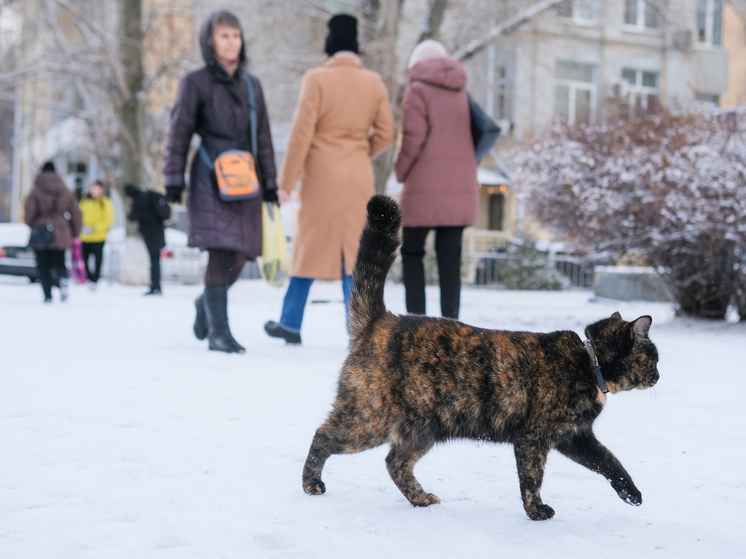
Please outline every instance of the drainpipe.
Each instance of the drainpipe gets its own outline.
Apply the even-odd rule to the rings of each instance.
[[[22,159],[21,154],[22,136],[21,132],[22,120],[21,114],[22,106],[18,101],[18,96],[16,93],[14,104],[14,113],[13,136],[12,148],[13,152],[12,156],[11,193],[10,216],[10,222],[15,223],[19,221],[19,217],[21,192],[21,171]]]

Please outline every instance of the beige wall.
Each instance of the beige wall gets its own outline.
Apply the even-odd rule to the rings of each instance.
[[[720,106],[724,108],[746,104],[746,25],[741,17],[731,5],[726,5],[724,14],[723,33],[723,44],[729,55],[729,74],[730,80],[729,87],[725,94],[721,96]]]

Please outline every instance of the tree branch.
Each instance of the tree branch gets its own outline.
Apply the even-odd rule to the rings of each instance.
[[[500,24],[494,27],[485,35],[472,41],[463,47],[459,49],[453,54],[453,58],[463,62],[471,58],[485,48],[497,38],[509,34],[517,28],[546,10],[558,4],[564,0],[543,0],[539,2],[507,19]]]

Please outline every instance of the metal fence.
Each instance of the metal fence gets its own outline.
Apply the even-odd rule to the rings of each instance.
[[[500,287],[504,285],[506,271],[520,266],[519,258],[504,252],[470,252],[464,254],[462,260],[462,278],[465,283]],[[547,254],[547,265],[552,267],[563,276],[569,280],[570,286],[581,288],[591,288],[593,284],[593,270],[595,263],[589,263],[581,259],[570,255]]]

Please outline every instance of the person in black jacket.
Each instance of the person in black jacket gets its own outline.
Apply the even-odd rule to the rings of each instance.
[[[131,183],[124,186],[125,194],[133,200],[128,219],[139,224],[138,229],[144,240],[150,257],[151,265],[151,282],[150,289],[145,295],[161,295],[160,274],[160,251],[165,245],[164,221],[170,218],[171,211],[165,197],[160,193],[153,191],[142,191]]]

